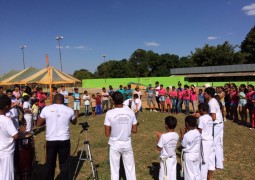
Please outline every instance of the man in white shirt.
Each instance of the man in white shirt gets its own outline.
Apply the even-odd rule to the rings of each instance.
[[[46,162],[46,166],[47,170],[46,177],[47,180],[54,180],[55,172],[56,160],[58,154],[60,172],[61,170],[60,177],[64,179],[70,179],[69,174],[69,170],[70,148],[70,122],[75,125],[77,121],[74,112],[74,110],[64,105],[64,96],[61,94],[56,94],[54,97],[54,104],[45,107],[42,111],[37,122],[37,126],[40,126],[46,123],[46,155],[47,157]]]
[[[14,180],[14,150],[15,148],[14,139],[18,139],[18,131],[15,127],[11,119],[5,116],[6,112],[10,109],[11,105],[11,99],[6,95],[0,95],[0,180]],[[25,130],[24,128],[21,129]]]
[[[218,169],[223,169],[223,145],[222,141],[223,127],[223,116],[221,111],[220,106],[218,102],[214,97],[215,93],[215,89],[211,87],[209,87],[205,89],[204,94],[206,100],[207,98],[209,107],[209,112],[212,118],[213,122],[213,134],[214,140],[215,158],[215,167]]]
[[[131,133],[137,133],[137,123],[134,112],[128,108],[123,107],[123,95],[119,92],[115,92],[112,97],[114,102],[115,108],[111,110],[109,110],[106,114],[104,123],[105,127],[105,133],[106,137],[110,137],[108,143],[110,146],[110,150],[109,154],[110,158],[111,180],[119,180],[120,157],[122,157],[125,170],[126,178],[128,180],[136,180],[135,167],[134,157],[131,142]]]
[[[69,101],[68,100],[68,95],[69,95],[68,91],[65,90],[65,86],[62,85],[61,88],[60,95],[61,93],[64,97],[64,105],[68,106]]]
[[[102,98],[102,110],[104,113],[104,108],[106,105],[106,109],[105,112],[107,112],[109,108],[108,106],[109,104],[109,93],[107,92],[105,87],[102,88],[102,94],[101,92]]]

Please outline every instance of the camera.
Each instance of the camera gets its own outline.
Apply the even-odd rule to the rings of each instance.
[[[84,130],[87,130],[89,126],[88,122],[82,122],[84,123],[79,123],[79,125],[81,125]]]

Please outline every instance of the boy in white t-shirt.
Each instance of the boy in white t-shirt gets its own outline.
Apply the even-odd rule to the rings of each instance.
[[[177,120],[174,116],[169,116],[165,118],[165,125],[167,132],[168,133],[161,134],[163,133],[159,132],[157,134],[158,141],[157,148],[160,152],[160,165],[159,180],[175,180],[176,178],[176,168],[177,164],[176,155],[176,151],[175,153],[177,143],[179,138],[179,136],[174,130],[177,124]]]
[[[134,94],[133,97],[134,101],[133,99],[134,103],[132,108],[131,108],[135,113],[135,115],[138,122],[138,118],[139,112],[141,108],[142,104],[141,99],[140,99],[138,94]]]
[[[30,102],[29,103],[30,97],[27,95],[23,97],[24,102],[23,105],[24,114],[24,118],[26,122],[26,131],[27,133],[31,133],[32,131],[33,125],[32,114],[32,110]]]
[[[87,91],[84,91],[84,96],[83,96],[85,111],[85,115],[83,116],[87,116],[85,117],[89,116],[89,110],[90,100],[90,96],[89,96]]]
[[[11,119],[5,116],[6,112],[8,112],[11,106],[11,99],[6,95],[0,95],[0,179],[3,180],[14,180],[14,152],[15,146],[14,139],[18,139],[19,135],[18,136],[18,131],[15,127]],[[23,128],[20,129],[23,130]]]
[[[202,156],[203,160],[201,168],[201,172],[202,178],[204,180],[210,179],[212,170],[215,170],[214,165],[214,160],[215,154],[214,156],[213,141],[213,137],[212,133],[213,129],[213,122],[212,117],[208,114],[209,108],[208,104],[204,103],[200,103],[198,106],[199,112],[201,116],[199,118],[198,126],[198,130],[200,131],[202,139]]]
[[[201,168],[200,170],[201,164],[201,137],[200,133],[196,128],[197,122],[195,117],[193,116],[187,116],[185,119],[185,124],[187,131],[185,134],[181,134],[182,140],[181,144],[183,148],[184,160],[184,179],[187,180],[200,180],[201,178]]]

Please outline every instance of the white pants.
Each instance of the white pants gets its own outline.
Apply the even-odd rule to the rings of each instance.
[[[14,153],[12,153],[0,152],[0,180],[14,180]]]
[[[184,179],[187,180],[201,180],[201,168],[200,170],[201,162],[201,157],[200,153],[184,153]]]
[[[32,132],[33,124],[32,115],[30,114],[24,114],[24,118],[26,122],[26,132]]]
[[[215,170],[214,161],[216,160],[214,159],[215,157],[213,144],[213,140],[209,141],[202,140],[203,152],[203,156],[204,164],[201,165],[201,170],[202,180],[207,180],[208,169],[209,170]]]
[[[164,178],[164,176],[167,176],[167,180],[176,180],[176,170],[177,162],[176,157],[171,157],[173,158],[167,158],[164,166],[164,163],[162,159],[160,162],[160,167],[159,176],[159,180],[164,180],[162,179],[166,180]],[[165,175],[165,171],[164,169],[165,167],[167,172]],[[166,165],[166,168],[165,166]]]
[[[135,165],[133,151],[131,146],[131,148],[127,148],[113,149],[110,145],[110,153],[109,151],[110,159],[111,178],[111,180],[119,180],[120,159],[121,155],[122,156],[123,164],[124,164],[126,179],[129,180],[136,180]]]
[[[214,141],[215,157],[215,167],[219,169],[223,169],[223,123],[219,124],[214,125]]]

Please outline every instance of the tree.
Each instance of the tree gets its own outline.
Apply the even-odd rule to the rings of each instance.
[[[211,46],[207,44],[202,48],[196,48],[195,53],[192,53],[191,58],[191,59],[195,64],[197,66],[209,66],[226,65],[239,64],[243,63],[243,58],[239,54],[237,55],[239,52],[235,52],[235,48],[237,48],[237,46],[230,45],[227,41],[222,44],[223,45]]]
[[[74,71],[73,76],[78,79],[80,80],[85,79],[90,79],[94,78],[94,75],[89,71],[85,69],[82,69]]]
[[[246,36],[244,40],[241,44],[241,53],[243,53],[243,56],[246,56],[246,60],[245,63],[255,63],[255,25],[249,32]]]

